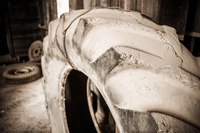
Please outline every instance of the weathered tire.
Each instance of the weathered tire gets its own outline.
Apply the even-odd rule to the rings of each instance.
[[[46,98],[47,109],[51,124],[52,132],[56,133],[59,132],[70,132],[70,121],[68,117],[72,117],[67,113],[71,106],[78,106],[78,104],[67,106],[66,101],[73,102],[68,99],[72,98],[79,99],[79,95],[73,95],[68,91],[75,91],[74,87],[70,87],[68,80],[68,75],[69,77],[73,69],[81,72],[92,81],[99,91],[108,106],[111,113],[120,132],[124,133],[139,132],[199,132],[200,126],[200,96],[200,83],[199,79],[200,75],[200,62],[194,57],[189,52],[179,41],[174,29],[167,26],[160,26],[143,17],[139,13],[113,9],[93,9],[91,10],[81,10],[68,13],[63,15],[58,19],[51,23],[49,27],[49,35],[44,40],[44,54],[42,61],[44,91]],[[81,109],[73,109],[80,113]],[[75,82],[75,86],[79,85]],[[80,93],[78,90],[74,92]]]
[[[92,133],[96,132],[92,122],[88,108],[87,97],[86,92],[87,80],[87,76],[86,76],[80,72],[76,71],[71,71],[67,79],[67,83],[68,85],[66,87],[66,99],[65,103],[66,109],[66,116],[68,124],[69,130],[70,132],[75,133]]]
[[[87,78],[87,76],[80,72],[74,70],[72,71],[71,71],[66,81],[67,85],[65,88],[66,98],[65,103],[66,111],[66,115],[68,127],[70,132],[75,133],[96,133],[94,132],[103,133],[114,133],[115,127],[114,121],[109,112],[108,112],[106,112],[110,114],[106,116],[106,118],[100,115],[99,116],[98,118],[106,119],[107,120],[103,123],[98,123],[96,117],[95,113],[98,109],[97,105],[97,101],[96,101],[98,97],[96,96],[94,92],[92,98],[89,93],[90,93],[90,88],[92,87],[93,88],[94,86],[91,81]],[[111,121],[114,125],[110,125],[110,120]],[[109,110],[107,106],[105,107],[107,111]],[[103,101],[105,106],[105,101]]]
[[[6,82],[6,83],[15,84],[22,84],[31,82],[39,78],[40,76],[41,78],[41,70],[39,66],[34,65],[22,64],[17,64],[19,65],[14,65],[9,67],[4,71],[3,76]]]
[[[34,41],[31,45],[28,52],[28,56],[30,61],[32,61],[36,62],[40,61],[43,54],[43,45],[41,41],[37,40],[38,41]]]
[[[93,124],[95,127],[97,132],[100,133],[118,133],[118,129],[116,125],[112,115],[104,99],[101,94],[98,90],[96,86],[92,82],[89,78],[87,81],[87,97],[88,105],[90,113],[91,119],[92,117]]]

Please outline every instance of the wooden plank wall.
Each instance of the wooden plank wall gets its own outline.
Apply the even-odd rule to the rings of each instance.
[[[4,23],[4,19],[1,14],[0,21],[0,55],[8,54],[9,53],[8,48],[6,44],[7,44],[6,35],[6,33]],[[0,13],[2,13],[1,11]]]
[[[42,40],[44,36],[43,32],[42,31],[39,27],[38,25],[41,24],[41,15],[40,13],[41,3],[43,3],[39,0],[8,0],[8,12],[10,23],[12,39],[15,55],[16,57],[21,56],[27,56],[28,54],[28,50],[31,44],[36,40]]]
[[[162,0],[160,15],[160,19],[159,24],[166,25],[168,25],[175,28],[176,29],[179,36],[179,39],[182,40],[184,39],[184,37],[186,26],[188,13],[189,5],[189,0],[166,0],[168,1]]]
[[[69,0],[70,6],[70,11],[74,10],[83,9],[87,9],[89,8],[102,6],[103,7],[118,7],[123,9],[128,10],[138,11],[150,18],[156,20],[156,16],[159,11],[160,7],[159,7],[160,5],[159,0]]]
[[[122,8],[126,10],[132,10],[141,11],[141,6],[142,0],[69,0],[70,5],[69,8],[70,6],[70,11],[74,10],[83,9],[87,9],[93,7],[97,7],[101,6],[106,7],[118,7]]]
[[[69,0],[70,6],[70,11],[81,9],[88,9],[88,8],[101,6],[106,7],[118,7],[127,10],[131,10],[140,12],[147,17],[158,24],[167,25],[174,27],[179,35],[181,41],[182,40],[184,39],[185,30],[186,26],[188,9],[189,5],[189,0]]]
[[[1,13],[0,11],[1,16],[1,20],[0,25],[1,29],[0,29],[1,35],[0,46],[1,44],[0,49],[1,55],[8,54],[12,57],[15,57],[14,50],[12,43],[12,38],[10,30],[10,23],[9,19],[8,14],[7,2],[2,0],[0,3],[1,5],[0,4]]]
[[[189,12],[188,19],[187,28],[186,26],[187,31],[191,31],[190,32],[192,31],[197,34],[199,33],[199,35],[195,37],[199,37],[200,39],[200,0],[192,0],[194,1],[190,1]]]

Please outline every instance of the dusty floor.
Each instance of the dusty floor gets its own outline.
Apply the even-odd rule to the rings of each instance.
[[[41,78],[31,83],[20,85],[5,84],[5,83],[2,77],[2,73],[5,68],[4,66],[0,66],[0,119],[0,132],[3,133],[33,133],[31,132],[38,133],[49,133],[50,131],[50,127],[48,117],[46,112],[45,103],[45,98],[43,93],[42,82]]]

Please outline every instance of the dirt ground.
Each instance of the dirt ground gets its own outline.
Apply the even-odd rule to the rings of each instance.
[[[31,132],[38,133],[48,133],[50,132],[50,128],[49,121],[46,111],[45,104],[45,99],[42,86],[42,82],[41,78],[33,82],[26,84],[20,85],[6,84],[2,78],[2,74],[5,68],[5,66],[0,66],[0,132],[3,133],[33,133]]]

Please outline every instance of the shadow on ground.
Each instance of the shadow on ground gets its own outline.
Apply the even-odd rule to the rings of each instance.
[[[46,111],[45,104],[45,99],[42,86],[42,82],[41,78],[33,82],[26,84],[20,85],[8,84],[7,85],[3,79],[2,74],[6,67],[4,66],[0,66],[0,132],[3,133],[29,132],[29,133],[34,132],[43,132],[48,133],[50,132],[50,128],[49,121]]]

